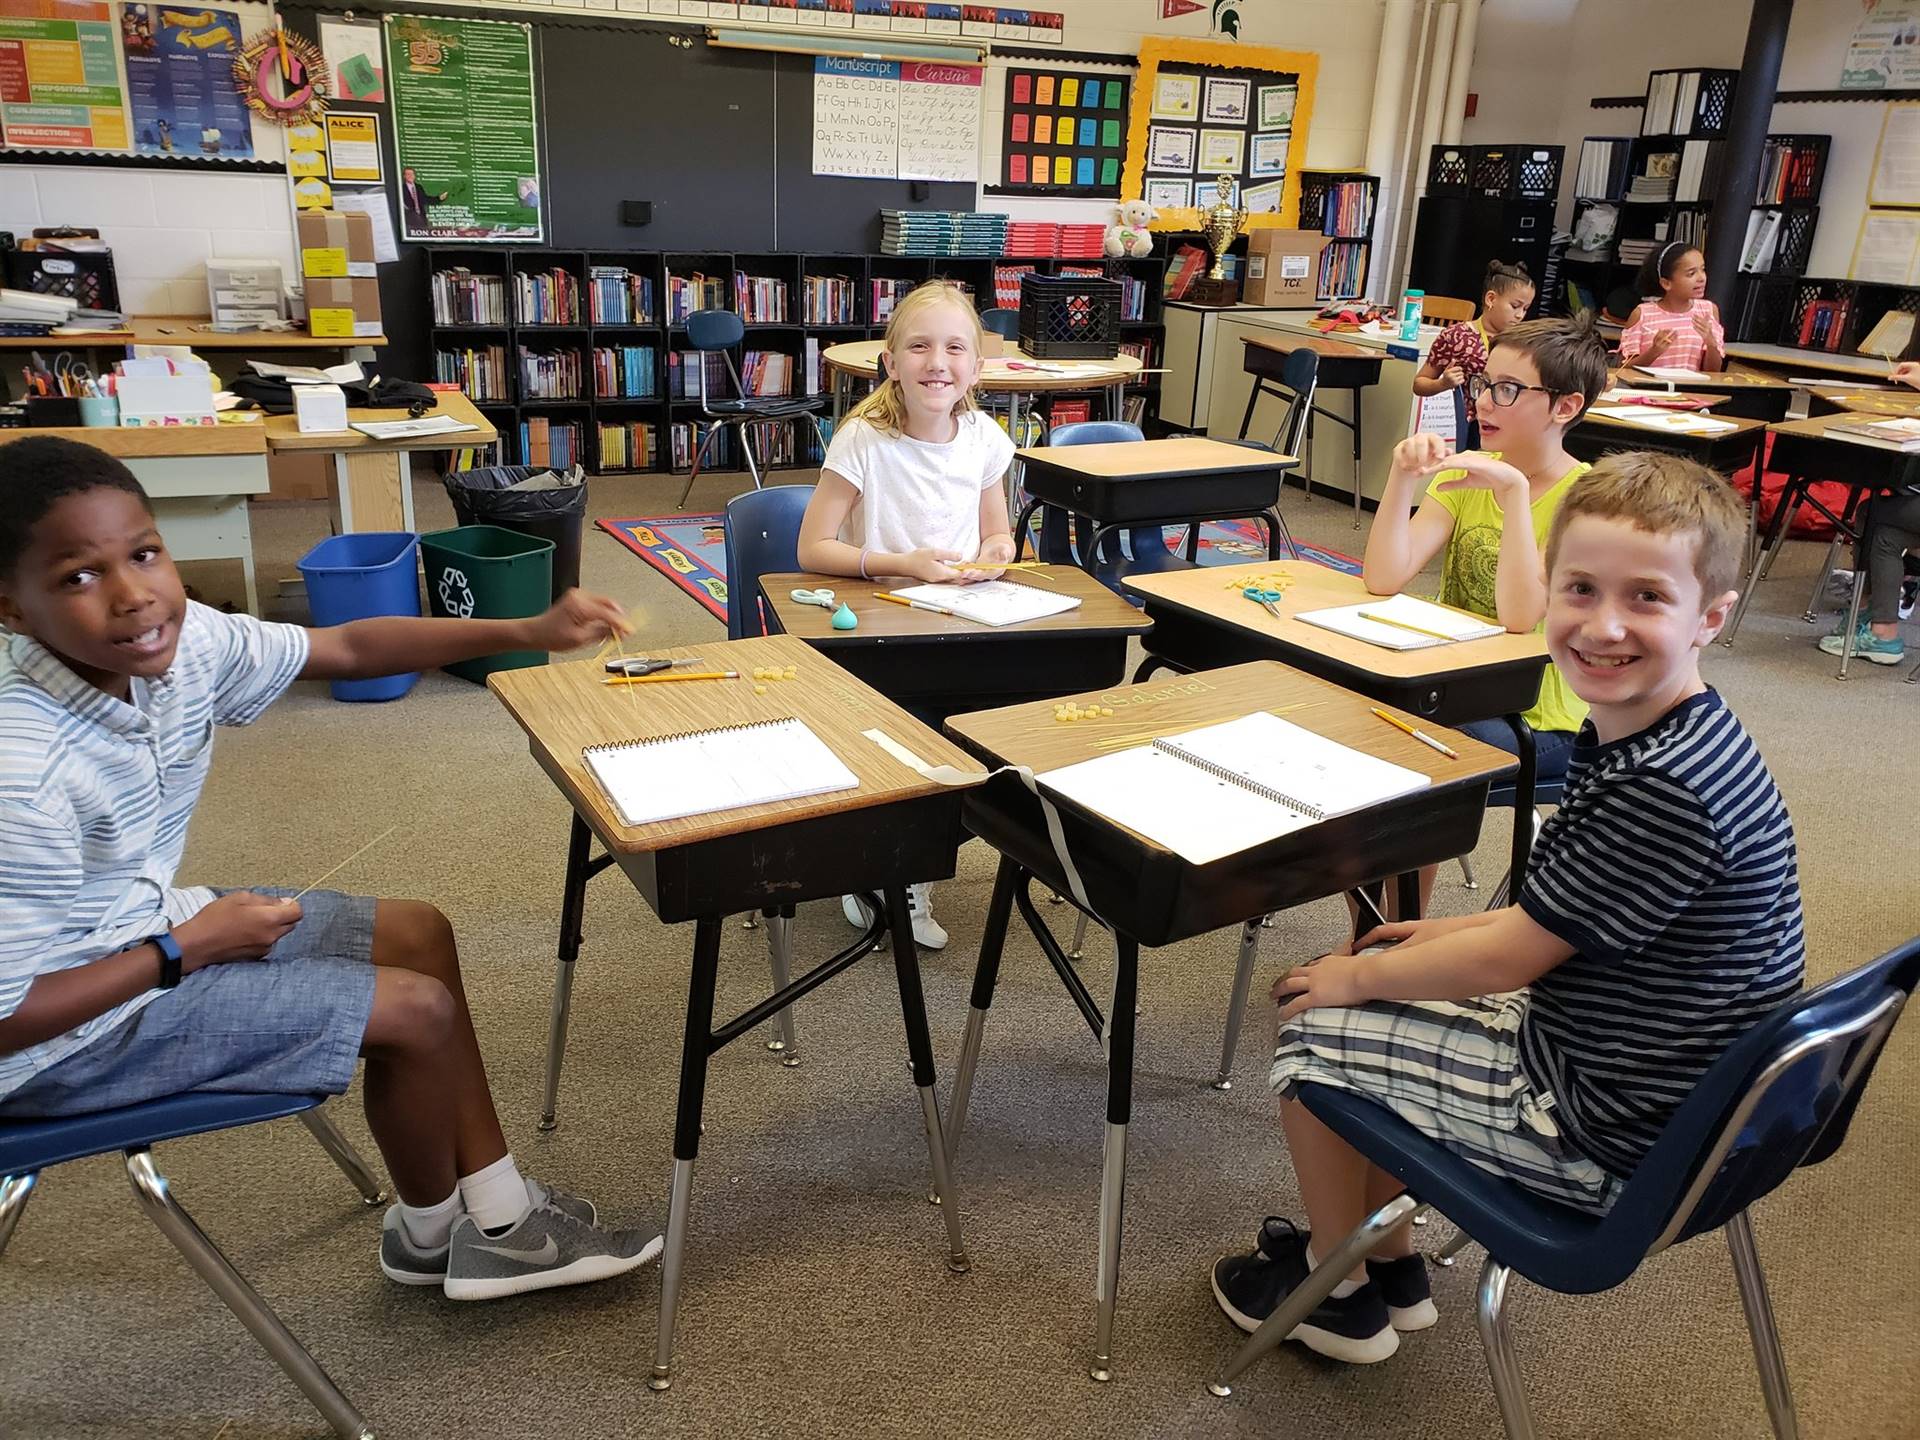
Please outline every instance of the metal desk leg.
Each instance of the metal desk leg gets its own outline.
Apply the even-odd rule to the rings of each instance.
[[[549,1132],[556,1127],[557,1093],[569,1025],[571,996],[575,966],[581,945],[585,887],[590,874],[589,859],[592,832],[577,813],[572,818],[565,875],[555,985],[552,999],[542,1104],[537,1129]]]
[[[1853,542],[1858,551],[1859,535],[1855,528],[1854,518],[1869,491],[1850,488],[1849,492],[1821,567],[1816,577],[1803,617],[1804,623],[1813,624],[1817,622],[1819,603],[1835,564],[1843,537]],[[1855,555],[1855,573],[1857,578],[1863,568],[1863,557]]]
[[[953,1163],[964,1126],[988,1008],[996,985],[1016,887],[1023,881],[1023,873],[1014,861],[1002,855],[991,894],[985,929],[978,954],[968,1017],[952,1098],[949,1105],[945,1135],[949,1166]]]
[[[1849,606],[1846,614],[1840,663],[1837,678],[1844,680],[1848,678],[1849,665],[1854,654],[1854,644],[1859,626],[1859,616],[1866,576],[1864,565],[1856,565]]]
[[[722,916],[705,916],[696,921],[694,949],[688,988],[667,1232],[662,1264],[662,1284],[655,1359],[647,1386],[656,1392],[670,1389],[677,1305],[683,1274],[694,1163],[698,1152],[707,1069],[712,1042],[712,1027]]]
[[[1515,780],[1514,817],[1506,900],[1513,904],[1517,899],[1525,873],[1533,836],[1532,816],[1534,812],[1537,765],[1537,749],[1534,734],[1526,720],[1519,714],[1505,716],[1518,742],[1519,770]]]
[[[1232,1066],[1244,1018],[1261,927],[1260,920],[1254,919],[1243,925],[1217,1075],[1212,1084],[1213,1088],[1224,1091],[1232,1089]]]
[[[1139,946],[1133,938],[1115,929],[1115,969],[1114,992],[1107,1019],[1108,1082],[1107,1117],[1103,1158],[1096,1288],[1096,1339],[1090,1377],[1102,1383],[1113,1379],[1111,1352],[1122,1236],[1127,1133],[1130,1114]]]
[[[1351,392],[1353,460],[1354,464],[1353,515],[1352,528],[1359,530],[1362,524],[1362,390],[1355,387]]]
[[[1797,502],[1791,503],[1800,482],[1797,477],[1790,477],[1782,491],[1764,540],[1749,569],[1735,608],[1720,638],[1722,644],[1730,647],[1753,597],[1754,591],[1770,565],[1773,555],[1783,543],[1791,511],[1797,508]]]
[[[792,929],[794,918],[794,906],[784,906],[766,911],[770,970],[775,992],[784,990],[790,982],[791,962],[793,950]],[[776,1019],[776,1038],[766,1042],[766,1049],[781,1054],[781,1063],[790,1069],[800,1065],[794,1031],[793,1008],[789,1005],[780,1010]]]
[[[913,939],[906,889],[902,884],[887,888],[885,895],[896,973],[914,1082],[920,1096],[935,1190],[940,1197],[949,1248],[948,1270],[962,1275],[970,1269],[961,1229],[958,1195],[952,1181],[935,1088],[935,1075],[918,960]]]

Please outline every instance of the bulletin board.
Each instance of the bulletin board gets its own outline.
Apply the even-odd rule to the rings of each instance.
[[[1120,199],[1132,85],[1131,75],[1056,69],[1020,68],[1007,71],[999,182],[990,193]]]
[[[1292,228],[1297,224],[1300,182],[1318,67],[1318,54],[1218,42],[1150,39],[1142,42],[1128,125],[1128,151],[1122,179],[1122,194],[1147,200],[1159,210],[1151,229],[1189,232],[1203,226],[1203,211],[1215,201],[1215,177],[1223,172],[1235,176],[1237,200],[1248,207],[1247,228]]]

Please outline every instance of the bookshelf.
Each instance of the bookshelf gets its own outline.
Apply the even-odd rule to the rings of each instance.
[[[1893,311],[1911,316],[1920,313],[1920,288],[1832,278],[1793,276],[1765,280],[1753,287],[1741,315],[1742,326],[1738,339],[1760,343],[1770,343],[1825,353],[1856,354]],[[1910,332],[1896,319],[1891,338],[1878,341],[1874,347],[1899,355]]]
[[[1333,237],[1322,251],[1316,293],[1320,301],[1358,297],[1366,293],[1369,278],[1371,249],[1380,182],[1376,176],[1358,172],[1302,170],[1298,228],[1316,230]]]
[[[1523,263],[1535,281],[1536,299],[1530,314],[1548,313],[1557,291],[1556,253],[1552,244],[1553,216],[1564,167],[1564,146],[1509,143],[1466,146],[1433,146],[1429,156],[1426,191],[1417,210],[1408,284],[1432,295],[1444,295],[1478,304],[1486,266],[1493,260]]]
[[[596,251],[463,246],[427,249],[427,329],[436,379],[462,384],[501,432],[501,464],[524,463],[537,421],[545,424],[550,444],[572,442],[574,459],[596,474],[686,470],[699,413],[697,372],[690,370],[684,316],[695,308],[725,308],[741,315],[746,334],[731,358],[751,386],[756,376],[797,393],[823,394],[829,387],[817,353],[838,342],[881,338],[889,301],[935,275],[961,283],[982,310],[994,307],[996,266],[1029,266],[1051,275],[1087,267],[1122,281],[1128,308],[1122,324],[1122,349],[1154,368],[1163,350],[1163,254],[1121,259],[893,256],[864,254]],[[758,450],[776,468],[804,468],[820,463],[810,426],[775,420],[757,430]],[[1076,417],[1092,391],[1051,393],[1043,406],[1055,423]],[[1146,419],[1154,413],[1160,376],[1146,375],[1128,389]],[[736,468],[731,434],[722,434],[708,468]],[[709,393],[732,393],[717,355],[709,375]]]

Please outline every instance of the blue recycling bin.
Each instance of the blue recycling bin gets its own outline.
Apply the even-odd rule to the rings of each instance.
[[[335,536],[320,542],[297,563],[306,585],[313,624],[324,627],[380,616],[420,616],[421,606],[417,561],[418,538],[413,532],[361,532]],[[383,702],[403,697],[419,679],[418,671],[370,679],[330,682],[333,699],[349,702]]]

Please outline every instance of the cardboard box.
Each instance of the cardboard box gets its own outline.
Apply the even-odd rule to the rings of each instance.
[[[371,278],[309,278],[303,283],[309,333],[318,338],[359,338],[380,336],[383,332],[378,280]]]
[[[345,395],[339,385],[296,385],[292,387],[298,428],[301,433],[337,433],[347,429],[347,411]]]
[[[1245,304],[1316,306],[1320,254],[1330,238],[1316,231],[1263,228],[1250,231],[1241,299]]]
[[[1005,356],[1008,343],[1004,337],[995,332],[985,331],[982,338],[981,358],[999,358]]]
[[[362,212],[301,211],[296,217],[296,232],[303,275],[312,278],[372,278],[376,272],[371,218]]]

